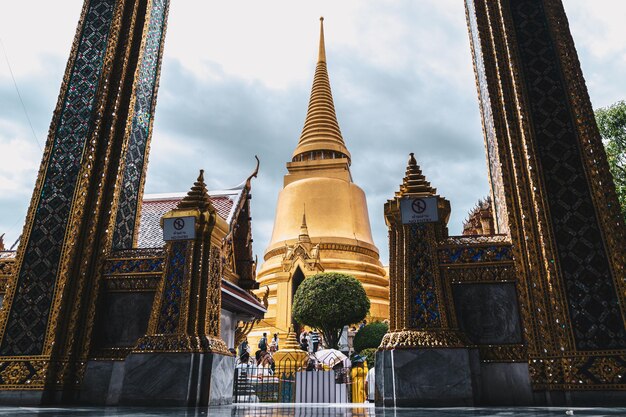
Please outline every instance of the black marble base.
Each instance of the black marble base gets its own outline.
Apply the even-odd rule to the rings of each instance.
[[[92,405],[117,405],[121,393],[125,369],[125,361],[103,360],[90,360],[87,365],[83,382],[78,398],[79,404]]]
[[[181,406],[198,406],[228,404],[232,402],[232,387],[234,375],[234,357],[215,354],[183,353],[132,353],[126,358],[124,380],[119,401],[120,405]]]
[[[478,352],[473,349],[465,349],[430,348],[426,349],[409,349],[382,351],[377,353],[376,368],[376,405],[388,407],[445,407],[472,406],[476,403],[475,399],[480,397],[479,362]]]
[[[532,390],[529,371],[527,363],[480,363],[481,395],[477,405],[501,406],[531,406],[536,404]]]

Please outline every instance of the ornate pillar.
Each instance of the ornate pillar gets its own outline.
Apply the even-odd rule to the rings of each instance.
[[[0,399],[5,404],[10,402],[31,404],[71,400],[82,379],[91,337],[101,264],[112,245],[113,219],[116,213],[124,171],[120,162],[132,147],[131,126],[149,126],[155,98],[168,4],[168,0],[86,0],[83,9],[58,100],[17,255],[15,276],[10,280],[0,317]],[[150,105],[142,108],[145,87],[149,91]],[[149,136],[149,129],[143,129],[145,142]]]
[[[171,211],[162,218],[166,242],[165,248],[166,254],[163,277],[155,298],[146,336],[140,339],[133,351],[126,359],[124,383],[120,400],[122,404],[135,405],[139,404],[154,405],[193,406],[222,403],[231,397],[234,360],[220,336],[221,289],[222,267],[220,246],[211,240],[217,214],[211,203],[201,170],[200,175],[188,195]],[[214,386],[210,382],[216,378],[222,381]],[[225,388],[230,379],[231,389]]]
[[[447,237],[447,223],[450,213],[450,204],[446,199],[438,195],[425,178],[411,152],[404,180],[394,198],[385,204],[385,218],[389,228],[390,244],[391,330],[383,337],[376,366],[378,390],[382,395],[380,402],[385,405],[402,406],[470,405],[474,403],[474,390],[478,353],[467,348],[465,338],[455,327],[456,321],[447,307],[452,297],[443,281],[437,262],[437,243]]]
[[[623,377],[626,373],[626,353],[625,298],[626,234],[614,187],[562,3],[558,0],[466,0],[466,7],[487,150],[497,227],[511,237],[519,282],[520,304],[529,356],[530,374],[533,390],[548,392],[555,404],[566,402],[564,390],[573,402],[580,391],[594,391],[585,395],[585,404],[601,400],[603,391],[611,390],[624,399]]]

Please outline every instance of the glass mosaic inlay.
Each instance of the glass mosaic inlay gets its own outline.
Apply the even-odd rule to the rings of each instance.
[[[159,60],[162,43],[163,32],[166,22],[166,11],[169,0],[154,0],[152,4],[149,27],[136,88],[136,98],[128,147],[125,157],[123,184],[120,196],[113,240],[113,248],[117,250],[131,248],[135,230],[139,195],[144,171],[145,157],[150,131],[150,122],[156,96],[157,77],[159,72]]]
[[[607,254],[586,176],[572,113],[568,105],[568,98],[556,50],[554,46],[542,0],[511,0],[511,9],[521,61],[521,74],[526,90],[534,133],[534,145],[541,167],[540,171],[546,189],[544,195],[549,206],[552,231],[555,240],[559,267],[561,271],[576,345],[579,350],[612,349],[626,349],[626,334]]]
[[[16,291],[0,349],[1,356],[34,355],[42,353],[63,245],[82,160],[83,149],[92,130],[95,117],[94,106],[112,21],[115,0],[91,0],[86,14],[76,57],[72,67],[67,90],[54,135],[50,138],[53,142],[39,201],[33,221],[18,279]]]

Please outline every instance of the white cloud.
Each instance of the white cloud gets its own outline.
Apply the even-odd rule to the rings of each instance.
[[[460,233],[461,221],[477,199],[487,193],[486,165],[463,4],[457,0],[354,0],[302,2],[283,0],[222,2],[172,1],[147,182],[147,192],[185,191],[191,186],[199,168],[206,168],[210,188],[221,188],[239,183],[254,167],[254,153],[262,157],[261,171],[253,186],[254,248],[260,259],[271,234],[274,208],[287,161],[295,147],[304,121],[317,53],[319,16],[324,15],[329,72],[340,126],[353,157],[352,174],[367,195],[374,238],[386,260],[387,234],[382,215],[382,204],[395,193],[403,177],[408,152],[414,152],[428,180],[452,203],[451,233]],[[0,0],[0,33],[38,136],[49,125],[83,0],[36,2],[37,12],[33,13],[33,3]],[[564,0],[594,106],[603,106],[626,97],[625,6],[613,0]],[[0,68],[0,233],[23,221],[41,156],[19,106],[8,70],[2,58]]]

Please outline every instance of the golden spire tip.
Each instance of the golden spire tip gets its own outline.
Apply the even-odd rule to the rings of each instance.
[[[323,23],[324,19],[323,17],[320,17],[320,39],[319,50],[318,63],[321,62],[326,62],[325,48]]]

